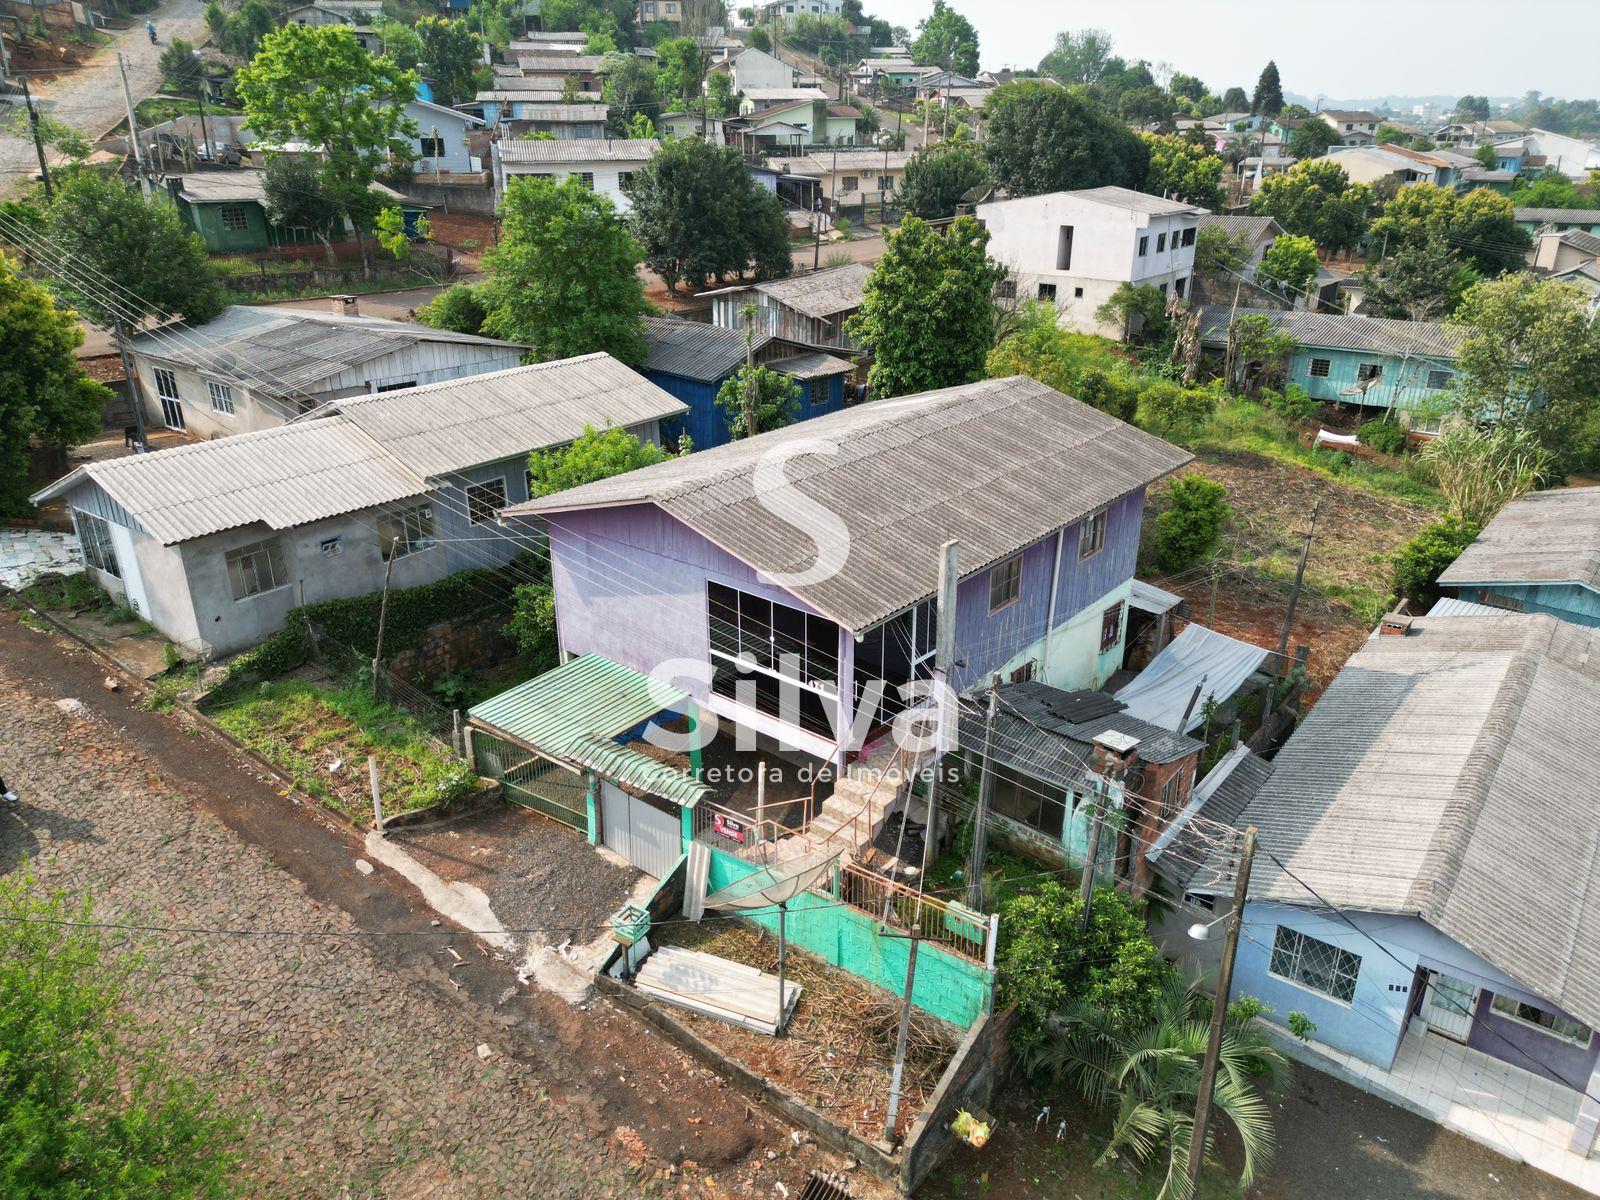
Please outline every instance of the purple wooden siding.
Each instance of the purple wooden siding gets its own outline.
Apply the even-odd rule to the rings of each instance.
[[[1525,1023],[1507,1018],[1492,1010],[1493,993],[1487,988],[1481,991],[1468,1037],[1469,1046],[1492,1057],[1522,1068],[1578,1091],[1586,1090],[1600,1047],[1600,1035],[1591,1038],[1589,1047],[1581,1047],[1567,1040],[1544,1032]],[[1556,1006],[1541,1001],[1540,1007],[1557,1012],[1562,1011]]]
[[[1048,625],[1051,574],[1057,539],[1054,534],[1024,549],[1020,599],[991,616],[989,609],[989,571],[984,571],[960,584],[957,596],[957,659],[966,659],[967,667],[957,672],[956,685],[960,690],[974,685],[1032,643],[1042,638]],[[1145,498],[1142,490],[1115,501],[1108,509],[1105,543],[1101,551],[1079,562],[1078,555],[1080,524],[1067,527],[1062,544],[1062,559],[1056,604],[1055,627],[1061,627],[1088,606],[1132,577],[1135,567]]]
[[[646,674],[670,659],[710,660],[705,582],[712,579],[796,608],[815,612],[789,593],[759,580],[754,570],[650,504],[556,514],[549,519],[551,556],[560,645],[569,654],[595,653]],[[701,700],[707,691],[700,682],[685,678],[674,681]]]

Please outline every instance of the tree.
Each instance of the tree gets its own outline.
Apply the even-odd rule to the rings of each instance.
[[[661,111],[657,67],[647,59],[631,54],[616,53],[605,56],[604,67],[603,97],[608,106],[607,127],[613,136],[626,137],[630,121],[640,113],[653,123],[655,115]]]
[[[1317,245],[1333,253],[1354,248],[1366,232],[1372,200],[1371,190],[1364,185],[1350,183],[1348,175],[1335,161],[1299,163],[1287,172],[1265,178],[1250,200],[1251,214],[1272,216],[1287,234],[1312,237]]]
[[[689,137],[668,142],[633,176],[629,224],[643,249],[645,261],[673,292],[683,280],[698,289],[709,277],[719,284],[727,277],[740,277],[753,267],[764,277],[787,275],[793,266],[780,200],[753,180],[736,149]]]
[[[420,37],[412,26],[380,14],[372,20],[373,27],[379,38],[382,55],[401,69],[416,71],[422,59],[424,48]]]
[[[39,896],[28,872],[0,882],[0,1079],[0,1194],[37,1200],[143,1200],[150,1197],[219,1200],[235,1194],[240,1123],[212,1097],[173,1068],[138,1027],[147,964],[93,922],[108,919],[87,901],[73,902],[63,890]]]
[[[120,320],[132,327],[147,317],[181,316],[192,324],[206,323],[222,311],[224,304],[217,274],[198,235],[188,232],[172,205],[147,199],[115,177],[80,172],[58,185],[56,197],[46,216],[49,239],[63,260],[73,261],[79,269],[55,279],[53,288],[93,322],[109,330]]]
[[[1463,408],[1477,422],[1500,420],[1529,426],[1552,455],[1551,477],[1564,478],[1593,448],[1583,446],[1579,437],[1600,403],[1600,318],[1581,289],[1572,284],[1541,280],[1531,274],[1509,274],[1476,284],[1464,294],[1453,321],[1465,334],[1458,349],[1456,391]]]
[[[1426,527],[1415,537],[1400,548],[1393,558],[1393,586],[1396,594],[1408,600],[1425,611],[1439,599],[1438,578],[1475,539],[1480,527],[1452,517]]]
[[[1096,317],[1100,322],[1118,325],[1123,340],[1139,339],[1146,342],[1160,341],[1167,329],[1167,296],[1153,285],[1122,282],[1096,310]]]
[[[723,410],[730,436],[736,440],[793,424],[798,414],[799,385],[791,377],[772,370],[760,364],[746,364],[720,386],[716,398],[717,405]]]
[[[708,78],[708,89],[706,94],[707,114],[712,117],[727,117],[736,112],[738,104],[735,94],[731,75],[726,72],[714,72]]]
[[[1127,422],[1133,419],[1138,390],[1121,375],[1121,363],[1104,339],[1062,328],[1056,308],[1051,304],[1028,300],[1015,316],[1015,326],[988,355],[985,374],[992,379],[1022,374]]]
[[[930,220],[952,217],[963,197],[988,181],[988,171],[982,159],[970,146],[957,142],[945,142],[923,147],[915,153],[907,163],[901,183],[896,194],[896,201],[905,213]]]
[[[259,137],[284,141],[300,140],[323,148],[319,175],[342,214],[352,220],[365,269],[370,269],[371,254],[364,230],[379,206],[371,187],[377,172],[393,159],[409,163],[414,153],[409,139],[420,135],[415,123],[405,116],[404,106],[415,98],[418,81],[415,72],[403,70],[387,59],[368,54],[349,27],[286,25],[266,38],[257,57],[237,73],[237,90],[249,127]]]
[[[997,313],[993,299],[994,288],[1005,272],[986,257],[988,234],[970,217],[957,217],[942,234],[917,217],[908,216],[888,239],[886,251],[868,279],[861,309],[846,322],[847,333],[873,356],[868,381],[875,396],[883,398],[966,383],[982,377],[986,355],[994,343]]]
[[[644,255],[640,244],[617,218],[611,202],[570,176],[562,182],[521,176],[510,181],[501,210],[501,240],[483,258],[489,274],[484,298],[488,311],[486,326],[496,336],[532,345],[539,361],[562,358],[603,350],[630,366],[642,362],[648,351],[641,318],[649,309],[637,271]]]
[[[1565,174],[1555,169],[1547,168],[1531,181],[1519,179],[1514,183],[1511,193],[1514,204],[1519,207],[1571,208],[1588,208],[1593,206],[1594,201],[1577,187]],[[1486,146],[1479,149],[1494,153],[1493,146]],[[1497,157],[1489,166],[1494,166],[1498,161]]]
[[[970,78],[978,73],[979,41],[977,32],[968,19],[950,7],[945,0],[934,0],[933,11],[918,26],[918,36],[910,48],[918,63],[933,64]]]
[[[1243,112],[1248,110],[1250,103],[1250,97],[1242,87],[1234,86],[1228,88],[1221,99],[1221,109],[1225,112]]]
[[[168,91],[188,95],[195,95],[203,84],[204,68],[192,43],[175,37],[159,54],[158,63],[163,88]]]
[[[263,179],[265,197],[263,207],[268,220],[281,228],[303,228],[312,232],[323,244],[330,262],[335,259],[331,231],[340,214],[340,205],[330,193],[314,161],[303,156],[274,155],[268,158]]]
[[[1108,185],[1140,188],[1148,171],[1148,151],[1138,136],[1105,113],[1077,90],[1026,81],[996,87],[985,107],[990,114],[983,148],[995,184],[1019,196]]]
[[[1469,94],[1461,96],[1452,110],[1452,120],[1457,123],[1467,123],[1488,121],[1490,114],[1487,96],[1474,96]]]
[[[28,503],[30,470],[29,447],[34,442],[65,448],[88,440],[98,432],[109,390],[87,377],[74,354],[85,339],[71,312],[57,309],[48,290],[21,276],[12,260],[0,253],[0,517],[25,517],[33,511]]]
[[[1409,132],[1396,126],[1388,124],[1381,124],[1376,132],[1375,139],[1378,145],[1385,145],[1405,143],[1412,136]]]
[[[710,51],[693,38],[679,37],[665,40],[656,47],[658,55],[658,85],[661,97],[686,106],[697,106],[702,96],[701,83],[710,67]]]
[[[1278,331],[1271,318],[1263,314],[1253,314],[1234,318],[1229,327],[1227,357],[1229,365],[1228,385],[1236,393],[1243,391],[1246,381],[1251,379],[1257,388],[1273,386],[1285,372],[1288,363],[1299,347],[1291,335]]]
[[[1442,237],[1435,237],[1417,245],[1407,245],[1364,273],[1365,305],[1372,315],[1411,321],[1438,321],[1449,315],[1459,303],[1466,290],[1482,278],[1476,271],[1462,263],[1457,251]]]
[[[528,457],[529,498],[536,499],[664,461],[669,455],[653,443],[643,441],[626,429],[609,426],[601,429],[586,425],[581,435],[565,447],[533,451]]]
[[[1072,1085],[1092,1107],[1114,1111],[1111,1138],[1095,1165],[1104,1166],[1125,1156],[1140,1163],[1157,1156],[1164,1158],[1164,1177],[1156,1200],[1176,1200],[1190,1196],[1186,1171],[1208,1039],[1212,1000],[1169,967],[1149,1015],[1140,1022],[1124,1022],[1116,1014],[1085,999],[1066,1006],[1053,1017],[1044,1039],[1024,1050],[1025,1071]],[[1275,1146],[1271,1107],[1265,1098],[1286,1071],[1287,1060],[1256,1021],[1263,1005],[1252,997],[1242,997],[1227,1007],[1211,1104],[1218,1120],[1228,1122],[1244,1151],[1238,1189],[1242,1195],[1270,1167]]]
[[[1253,113],[1269,117],[1277,117],[1285,106],[1279,71],[1274,61],[1269,62],[1259,76],[1251,101],[1251,109]]]
[[[1195,266],[1197,271],[1214,276],[1218,275],[1242,273],[1252,260],[1253,248],[1249,233],[1242,229],[1231,232],[1220,224],[1200,226],[1196,241]]]
[[[771,53],[771,36],[764,27],[756,27],[749,30],[744,36],[745,43],[752,48]]]
[[[435,102],[448,106],[470,101],[489,76],[481,64],[481,43],[472,28],[464,21],[446,19],[430,15],[419,18],[413,26],[422,43],[422,60],[432,82]]]
[[[1314,242],[1308,237],[1285,235],[1274,240],[1264,255],[1256,272],[1255,281],[1262,286],[1296,300],[1309,296],[1320,265]]]
[[[1340,141],[1338,134],[1325,120],[1314,117],[1302,122],[1291,131],[1288,146],[1289,152],[1297,161],[1319,158],[1327,154],[1330,148]]]
[[[1387,253],[1409,246],[1418,246],[1432,239],[1444,239],[1457,246],[1464,262],[1486,276],[1522,267],[1531,239],[1516,222],[1512,200],[1489,189],[1476,189],[1459,198],[1452,189],[1421,182],[1405,188],[1384,206],[1383,214],[1372,223],[1369,237]]]
[[[1499,156],[1495,147],[1490,143],[1485,143],[1477,148],[1473,155],[1477,162],[1489,170],[1494,170],[1498,168]]]
[[[277,26],[271,8],[260,0],[247,0],[236,11],[225,18],[220,30],[212,29],[214,41],[226,52],[245,60],[252,58],[259,50],[261,43]],[[209,6],[206,17],[209,27],[212,19]]]
[[[1152,553],[1158,567],[1169,573],[1185,570],[1212,554],[1219,544],[1222,531],[1232,511],[1227,502],[1227,490],[1223,485],[1196,474],[1189,474],[1170,482],[1167,508],[1155,519]],[[1159,385],[1181,396],[1184,391],[1169,383]],[[1147,410],[1142,403],[1141,415]]]
[[[483,293],[483,285],[458,283],[440,293],[416,312],[416,317],[419,322],[432,328],[467,334],[477,335],[482,334],[488,311]]]
[[[1170,195],[1215,211],[1220,210],[1224,199],[1224,191],[1221,180],[1223,165],[1222,159],[1214,153],[1172,135],[1139,134],[1148,152],[1148,170],[1142,188],[1151,194]]]
[[[1098,83],[1112,59],[1113,40],[1107,32],[1095,28],[1079,31],[1057,33],[1054,47],[1042,59],[1038,68],[1040,74],[1052,77],[1064,83],[1091,85]]]
[[[1433,470],[1454,517],[1460,522],[1477,527],[1487,524],[1508,503],[1539,486],[1549,472],[1552,457],[1529,429],[1505,425],[1486,427],[1455,420],[1423,447],[1422,458]]]

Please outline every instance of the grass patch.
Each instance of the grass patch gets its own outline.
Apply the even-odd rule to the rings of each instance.
[[[421,266],[384,271],[369,280],[356,279],[339,282],[315,282],[287,283],[282,286],[263,289],[230,288],[224,280],[224,298],[230,304],[256,304],[275,301],[317,298],[339,294],[367,294],[438,285],[444,282],[435,274]],[[320,266],[329,266],[324,263],[303,262],[268,271],[268,275],[310,271]],[[250,262],[251,270],[236,270],[231,272],[234,279],[259,278],[261,273]],[[339,264],[349,269],[359,264]]]
[[[199,684],[204,668],[204,664],[197,663],[172,670],[151,680],[141,705],[144,710],[156,712],[172,712],[182,693]]]
[[[139,101],[135,107],[136,117],[142,129],[182,116],[198,116],[202,110],[196,100],[162,96],[152,96]],[[204,112],[208,120],[213,117],[241,115],[240,111],[207,102]]]
[[[45,611],[91,611],[111,608],[113,602],[110,596],[98,586],[84,572],[64,575],[46,574],[17,593],[23,601],[34,608]],[[129,620],[138,620],[140,615],[130,610]]]
[[[292,776],[297,787],[350,816],[359,816],[371,810],[367,771],[367,755],[377,756],[385,812],[392,815],[434,805],[445,806],[472,795],[480,786],[470,767],[438,747],[407,714],[375,700],[359,683],[328,689],[309,682],[283,681],[259,685],[248,697],[212,715],[223,729]]]

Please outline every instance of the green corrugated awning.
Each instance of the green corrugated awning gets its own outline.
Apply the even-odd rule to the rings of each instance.
[[[669,765],[612,739],[668,709],[683,709],[688,693],[597,655],[585,655],[474,706],[467,715],[472,724],[562,762],[594,770],[606,779],[691,807],[712,789]]]

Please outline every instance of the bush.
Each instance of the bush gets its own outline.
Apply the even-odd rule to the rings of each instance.
[[[1290,382],[1281,394],[1264,388],[1259,397],[1264,405],[1291,422],[1297,422],[1309,420],[1317,415],[1322,405],[1315,400],[1298,384]]]
[[[1383,417],[1364,422],[1356,431],[1361,444],[1385,455],[1399,455],[1405,452],[1407,444],[1407,431],[1395,421]]]
[[[1426,609],[1441,596],[1436,584],[1439,576],[1473,541],[1480,531],[1479,526],[1452,517],[1425,528],[1397,552],[1393,561],[1393,585],[1397,594]]]
[[[1001,907],[1000,938],[997,959],[1003,997],[1019,1006],[1018,1044],[1036,1040],[1045,1021],[1068,1003],[1079,1000],[1095,1005],[1129,1028],[1147,1020],[1155,1009],[1168,968],[1144,927],[1142,904],[1109,887],[1095,892],[1088,935],[1082,933],[1082,906],[1076,889],[1052,879],[1007,900]]]
[[[1186,569],[1212,553],[1218,544],[1223,526],[1231,514],[1225,486],[1192,473],[1169,484],[1170,507],[1155,520],[1152,550],[1157,565],[1169,573]]]
[[[532,661],[537,674],[552,669],[559,663],[555,602],[552,586],[548,583],[528,583],[517,587],[514,594],[515,609],[510,620],[503,628],[503,632],[514,639],[520,653]]]
[[[1079,372],[1072,392],[1077,399],[1122,421],[1133,422],[1140,397],[1135,386],[1098,367],[1090,366]]]
[[[1197,432],[1215,413],[1217,403],[1214,394],[1204,389],[1186,389],[1168,381],[1159,381],[1146,388],[1139,397],[1137,409],[1139,426],[1158,434],[1183,440]]]
[[[418,321],[432,328],[470,335],[481,335],[487,311],[478,287],[469,284],[455,284],[416,311]]]

